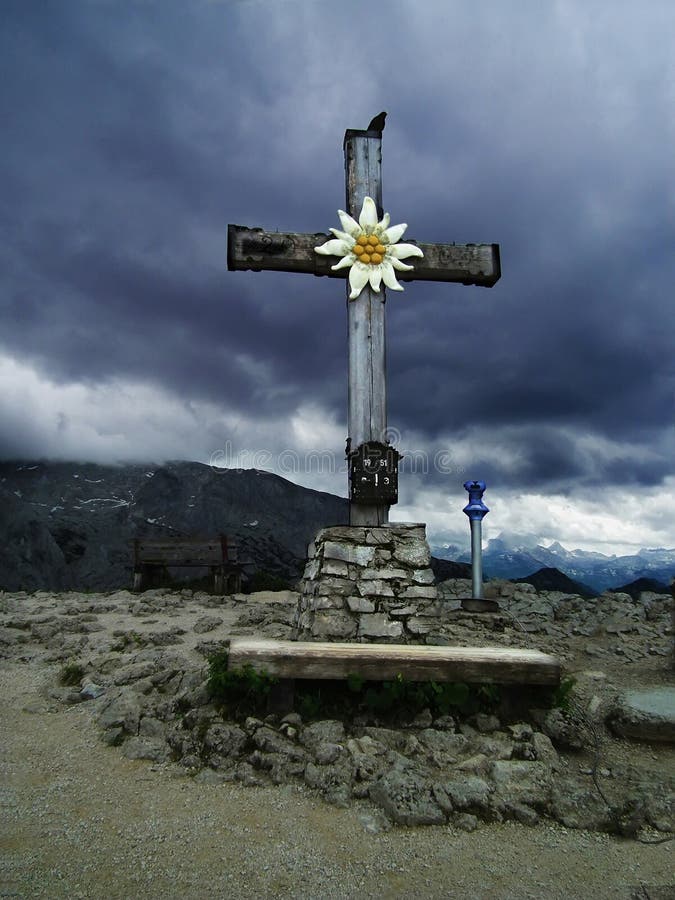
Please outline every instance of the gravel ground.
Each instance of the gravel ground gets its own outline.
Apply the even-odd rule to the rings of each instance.
[[[124,759],[118,750],[102,744],[88,704],[67,707],[47,698],[46,687],[55,684],[57,667],[34,660],[30,663],[0,662],[0,897],[83,898],[376,898],[619,898],[673,898],[674,842],[651,846],[546,824],[531,828],[511,823],[481,827],[471,834],[448,827],[407,828],[375,833],[371,807],[355,805],[345,810],[328,806],[310,791],[299,787],[250,788],[229,784],[212,785],[188,777],[171,767]]]

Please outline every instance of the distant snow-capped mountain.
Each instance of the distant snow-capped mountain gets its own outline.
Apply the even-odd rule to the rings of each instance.
[[[586,584],[599,591],[621,586],[641,578],[651,578],[668,585],[675,576],[675,549],[642,549],[633,555],[619,556],[608,556],[600,553],[576,549],[569,551],[556,541],[547,548],[536,543],[536,538],[531,535],[510,536],[502,534],[497,538],[490,540],[483,552],[483,568],[485,577],[512,579],[525,577],[542,568],[556,568],[574,580]],[[460,562],[470,562],[470,554],[465,547],[447,545],[431,547],[435,556]]]

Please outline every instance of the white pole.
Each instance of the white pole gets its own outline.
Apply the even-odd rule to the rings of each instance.
[[[472,597],[475,599],[483,599],[482,551],[482,523],[480,519],[474,519],[470,521],[471,531],[471,547],[472,569]]]
[[[472,599],[483,600],[482,551],[482,519],[490,511],[481,499],[486,488],[485,482],[475,480],[465,482],[464,487],[469,494],[469,502],[463,511],[470,518],[471,538],[472,578]]]

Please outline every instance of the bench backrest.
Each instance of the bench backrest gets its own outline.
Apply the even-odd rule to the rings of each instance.
[[[203,539],[195,538],[170,538],[152,539],[138,538],[134,540],[134,560],[136,566],[147,564],[182,566],[208,566],[238,563],[237,543],[223,534],[214,538]]]

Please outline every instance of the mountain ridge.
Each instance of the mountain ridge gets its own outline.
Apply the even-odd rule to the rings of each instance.
[[[563,592],[573,595],[577,595],[586,599],[597,597],[597,592],[588,586],[570,578],[556,568],[544,567],[524,577],[513,579],[513,583],[529,583],[539,591],[552,591]]]
[[[258,470],[216,469],[201,463],[175,461],[155,466],[142,463],[118,466],[89,463],[46,462],[30,463],[12,461],[0,463],[0,535],[4,544],[0,562],[0,588],[8,590],[67,589],[113,590],[132,583],[132,542],[135,537],[209,535],[223,532],[237,537],[243,557],[249,560],[249,572],[261,571],[287,578],[297,578],[302,572],[308,543],[322,526],[345,524],[348,520],[348,500],[299,486],[279,476]]]
[[[202,463],[176,460],[163,463],[100,464],[96,463],[9,460],[0,462],[0,536],[4,550],[0,556],[0,589],[111,590],[131,583],[131,543],[134,537],[173,535],[212,535],[223,531],[238,538],[251,573],[258,571],[293,580],[301,575],[307,546],[320,528],[348,522],[348,500],[334,495],[297,485],[274,473],[253,469],[218,469]],[[546,548],[536,544],[536,535],[501,536],[488,542],[482,558],[485,579],[523,580],[543,569],[557,569],[568,578],[598,593],[648,578],[667,586],[675,573],[675,550],[644,548],[632,556],[607,556],[582,550],[567,551],[558,541]],[[470,556],[465,547],[432,546],[436,578],[470,577]]]
[[[486,578],[503,578],[509,580],[520,580],[542,568],[555,568],[571,579],[599,593],[612,588],[616,589],[641,578],[650,578],[667,585],[675,575],[675,549],[655,548],[642,548],[635,554],[609,556],[592,551],[578,550],[569,551],[557,541],[547,547],[534,543],[534,536],[500,536],[489,540],[483,551],[483,571]],[[470,562],[470,552],[464,547],[454,545],[434,546],[432,550],[435,556],[460,562]]]

